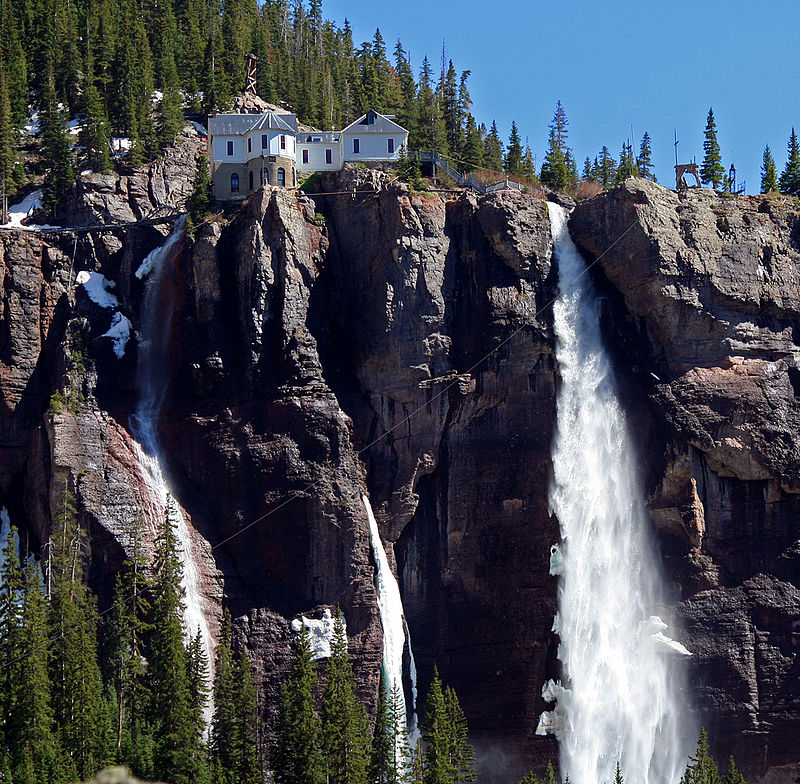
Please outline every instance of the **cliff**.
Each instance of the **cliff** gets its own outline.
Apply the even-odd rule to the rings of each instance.
[[[170,484],[192,527],[206,614],[215,627],[223,600],[234,616],[237,635],[255,657],[268,722],[286,663],[291,619],[342,606],[362,698],[375,701],[382,642],[362,493],[369,493],[391,562],[396,566],[424,694],[435,663],[462,699],[485,781],[505,781],[558,756],[554,740],[534,737],[544,680],[557,676],[556,637],[550,632],[557,584],[548,574],[549,548],[559,537],[547,500],[557,383],[550,306],[557,291],[546,203],[529,195],[504,191],[482,198],[417,194],[377,172],[357,169],[341,174],[332,189],[352,194],[307,198],[269,187],[254,194],[237,213],[202,224],[175,257],[168,293],[175,310],[169,333],[171,362],[160,424]],[[699,710],[722,751],[733,751],[750,777],[778,777],[799,760],[791,740],[800,725],[800,667],[797,620],[800,609],[799,425],[800,218],[790,203],[693,191],[680,196],[650,182],[632,180],[575,208],[569,227],[607,297],[604,318],[631,424],[638,434],[643,480],[687,647],[694,651],[688,707]],[[0,494],[35,550],[45,541],[61,486],[74,488],[91,543],[90,576],[104,603],[124,554],[148,542],[156,507],[140,467],[128,420],[135,407],[136,339],[119,352],[106,334],[118,312],[140,325],[142,285],[133,273],[142,257],[164,239],[150,228],[77,244],[9,234],[1,237]],[[131,179],[82,185],[73,210],[131,211]],[[169,186],[176,206],[186,198],[187,163],[178,155],[149,177]],[[103,273],[119,305],[101,308],[76,281],[78,271]]]

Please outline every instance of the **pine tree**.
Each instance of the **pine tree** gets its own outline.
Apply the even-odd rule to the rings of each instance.
[[[520,136],[515,123],[512,121],[510,136],[504,163],[505,172],[509,174],[520,175],[523,161],[523,153]]]
[[[654,181],[657,181],[652,169],[651,154],[651,142],[649,134],[646,130],[641,141],[639,154],[636,160],[636,165],[638,169],[640,177]]]
[[[700,733],[695,755],[691,757],[681,780],[681,784],[720,784],[720,777],[715,763],[710,754],[706,730],[703,728]]]
[[[468,732],[466,720],[455,692],[451,687],[444,688],[437,668],[434,668],[434,676],[426,698],[424,720],[421,726],[423,739],[426,743],[424,758],[424,784],[449,784],[476,781],[477,775],[474,765],[474,753],[467,739]]]
[[[548,149],[540,171],[540,179],[542,183],[556,190],[562,190],[567,187],[570,176],[562,150],[559,145],[555,130],[552,127],[549,134]]]
[[[519,784],[540,784],[538,779],[531,770],[520,780]]]
[[[763,154],[761,172],[761,193],[777,192],[778,188],[777,171],[775,162],[770,150],[769,145],[766,145]]]
[[[100,93],[92,78],[87,78],[84,94],[86,113],[86,119],[79,140],[85,149],[89,165],[92,170],[102,173],[108,173],[112,169],[110,150],[110,132],[109,123]],[[87,73],[91,74],[93,70],[93,61],[90,53],[87,57]]]
[[[16,134],[12,125],[11,108],[7,86],[5,68],[0,63],[0,223],[6,223],[8,219],[7,211],[8,207],[8,197],[12,186],[15,157],[15,146]]]
[[[437,92],[441,98],[442,112],[448,148],[454,156],[460,157],[464,142],[463,111],[459,94],[457,76],[452,60],[450,60],[447,71],[443,74]]]
[[[610,188],[614,183],[616,178],[617,166],[615,159],[610,154],[608,148],[604,145],[600,152],[596,172],[596,181],[600,183],[604,189]]]
[[[530,183],[534,183],[538,181],[536,174],[535,166],[532,151],[529,145],[526,144],[524,157],[523,158],[521,174]]]
[[[724,173],[719,145],[717,139],[716,125],[712,109],[710,107],[704,134],[704,157],[700,169],[701,181],[706,184],[711,183],[715,189],[719,189],[722,184]]]
[[[548,760],[548,764],[546,769],[545,776],[544,784],[558,784],[558,780],[555,773],[551,760]]]
[[[159,776],[176,784],[202,781],[206,770],[203,750],[198,733],[197,706],[192,704],[192,692],[187,663],[187,652],[183,642],[183,589],[181,583],[182,570],[178,553],[178,546],[171,518],[174,513],[170,501],[160,524],[155,552],[152,616],[153,622],[149,661],[149,677],[152,690],[150,717],[155,729],[155,763]]]
[[[483,158],[484,166],[494,172],[501,172],[503,167],[503,148],[500,139],[496,123],[493,119],[491,128],[484,141],[484,147]]]
[[[394,784],[399,776],[395,760],[395,737],[394,714],[387,689],[386,678],[383,668],[381,668],[381,676],[378,685],[378,703],[375,709],[375,726],[372,732],[372,744],[370,748],[369,768],[367,774],[367,779],[370,784]]]
[[[786,166],[781,174],[779,181],[779,185],[781,193],[792,194],[800,194],[800,149],[794,127],[792,129],[788,145],[788,154]]]
[[[53,640],[50,659],[54,714],[63,749],[72,759],[79,777],[88,778],[100,767],[111,760],[110,738],[106,735],[107,712],[97,654],[97,633],[96,604],[83,583],[82,551],[83,539],[77,521],[74,498],[70,490],[64,487],[50,542],[48,556],[48,583],[50,587],[49,620],[50,633]]]
[[[448,155],[447,135],[439,97],[433,89],[432,80],[432,73],[428,59],[424,58],[421,70],[416,101],[417,109],[417,133],[415,138],[409,138],[409,144],[412,149],[423,150],[434,150],[444,155]]]
[[[745,779],[738,769],[732,755],[729,755],[727,771],[722,778],[722,784],[747,784]]]
[[[313,688],[316,678],[308,632],[305,626],[301,626],[300,631],[294,641],[290,670],[280,692],[276,725],[274,729],[275,741],[271,757],[275,780],[279,784],[323,784],[325,780],[321,747],[321,731],[320,722],[314,707]]]
[[[614,780],[613,784],[624,784],[624,779],[621,770],[619,759],[616,764]]]
[[[399,91],[401,102],[397,110],[397,122],[411,133],[412,129],[416,132],[417,115],[416,110],[416,86],[411,66],[406,53],[399,39],[398,40],[394,52],[395,70],[399,85]]]
[[[54,82],[51,70],[46,81],[39,109],[40,131],[43,156],[49,165],[44,184],[44,204],[49,209],[55,211],[57,205],[72,185],[74,177],[71,161],[71,143],[65,128],[63,118],[57,104]]]
[[[484,149],[481,137],[480,132],[475,123],[474,117],[470,114],[467,118],[464,149],[463,148],[462,156],[464,163],[464,168],[468,171],[473,171],[479,168],[483,165],[483,157]]]
[[[615,183],[619,184],[629,177],[633,177],[638,176],[638,171],[634,157],[631,143],[625,141],[622,145],[617,171],[615,177]]]
[[[337,610],[330,656],[326,669],[326,682],[322,697],[321,706],[322,737],[327,779],[327,784],[366,784],[367,774],[369,736],[365,711],[356,696],[354,675],[349,661],[346,638],[341,612]]]

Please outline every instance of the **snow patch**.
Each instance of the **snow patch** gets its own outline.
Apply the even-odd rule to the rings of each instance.
[[[112,137],[112,150],[115,152],[124,152],[128,151],[132,147],[132,143],[130,139],[126,137]]]
[[[32,111],[29,116],[28,120],[23,127],[24,134],[31,136],[38,134],[40,130],[38,111]]]
[[[84,270],[78,273],[76,279],[76,283],[82,285],[90,299],[96,304],[103,308],[115,308],[119,304],[117,298],[109,290],[115,287],[115,283],[107,279],[101,274]]]
[[[208,136],[208,132],[206,128],[199,123],[195,121],[191,121],[185,126],[184,131],[189,133],[196,132],[199,136],[206,137]]]
[[[550,561],[549,574],[553,576],[561,575],[564,570],[564,559],[558,544],[553,544],[550,549]]]
[[[132,325],[129,319],[120,312],[115,312],[113,316],[111,325],[108,331],[104,333],[101,337],[107,337],[113,340],[113,349],[116,356],[120,359],[124,356],[125,350],[132,331]]]
[[[22,220],[32,215],[35,210],[42,208],[42,197],[43,193],[42,189],[37,189],[29,194],[20,202],[8,207],[9,221],[3,226],[17,228],[26,228],[22,226]]]
[[[305,626],[308,631],[312,650],[312,659],[317,660],[331,657],[331,645],[334,634],[334,619],[330,610],[326,608],[323,612],[323,617],[319,620],[302,616],[298,619],[294,619],[291,624],[291,629],[296,633],[300,631],[301,627]],[[346,622],[343,614],[342,621],[344,628],[346,641]]]

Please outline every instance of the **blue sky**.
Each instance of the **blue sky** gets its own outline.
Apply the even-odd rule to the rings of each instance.
[[[497,3],[462,0],[458,3],[416,0],[390,4],[364,0],[323,0],[323,14],[339,24],[349,17],[357,46],[380,28],[390,54],[399,35],[417,71],[426,53],[438,73],[443,40],[457,70],[471,69],[470,87],[476,119],[490,124],[494,117],[505,142],[513,119],[529,141],[540,162],[556,100],[561,99],[570,122],[570,142],[580,166],[586,156],[594,157],[605,143],[615,158],[633,128],[637,141],[647,129],[653,141],[653,158],[659,180],[674,185],[673,129],[677,129],[681,162],[702,158],[703,131],[709,106],[713,106],[725,168],[735,162],[739,181],[746,178],[748,192],[758,192],[762,151],[768,142],[781,172],[786,158],[786,145],[793,125],[800,132],[800,14],[799,1],[683,0],[562,0],[558,2],[511,0]]]

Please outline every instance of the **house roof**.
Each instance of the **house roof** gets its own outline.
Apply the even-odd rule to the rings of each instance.
[[[408,133],[405,129],[388,116],[382,115],[371,108],[368,112],[343,129],[341,133]]]
[[[297,134],[297,122],[295,114],[279,114],[273,111],[269,111],[263,114],[219,114],[214,117],[209,117],[208,130],[212,136],[225,135],[242,135],[255,130],[278,130]]]
[[[340,132],[336,131],[313,131],[311,132],[301,132],[298,136],[298,144],[320,143],[329,144],[338,143],[340,136]]]

